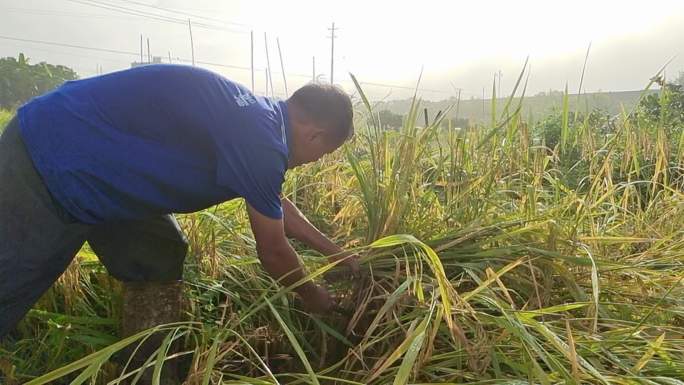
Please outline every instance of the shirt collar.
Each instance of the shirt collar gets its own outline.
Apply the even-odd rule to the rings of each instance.
[[[287,147],[289,153],[291,134],[291,124],[288,111],[287,102],[283,100],[279,100],[277,103],[279,107],[281,115],[281,134],[285,136],[283,136],[283,140]]]

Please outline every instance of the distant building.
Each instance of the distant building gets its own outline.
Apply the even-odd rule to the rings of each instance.
[[[153,64],[161,64],[162,62],[162,58],[159,56],[153,56],[151,62],[132,62],[131,64],[131,68],[132,68],[144,65]]]

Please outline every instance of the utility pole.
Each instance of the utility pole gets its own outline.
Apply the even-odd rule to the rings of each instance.
[[[315,82],[316,80],[316,75],[315,60],[315,56],[313,56],[312,59],[312,82]]]
[[[269,80],[268,69],[266,68],[264,68],[265,80],[265,96],[268,96],[269,94],[268,90],[269,88]]]
[[[457,98],[455,116],[456,120],[458,121],[459,116],[459,112],[461,97],[462,88],[456,88],[454,84],[450,82],[451,85],[454,90],[457,91]]]
[[[502,71],[500,70],[498,70],[498,94],[499,96],[503,96],[503,94],[501,88],[501,79],[503,75]]]
[[[336,29],[340,29],[335,27],[335,23],[333,22],[331,28],[327,28],[331,31],[331,64],[330,79],[330,83],[333,84],[334,80],[334,41],[336,36],[335,33]]]
[[[482,108],[483,120],[487,119],[486,118],[485,107],[485,87],[483,87],[482,94]]]
[[[461,94],[462,88],[457,88],[458,92],[456,108],[456,114],[455,112],[456,119],[458,122],[459,114],[459,110],[461,98]]]
[[[143,57],[143,36],[141,33],[140,38],[140,64],[142,64],[144,60]]]
[[[281,47],[279,41],[279,37],[276,38],[278,50],[281,68],[281,70],[283,78],[285,93],[285,98],[289,97],[287,85],[285,69],[284,68],[284,64],[282,56]]]
[[[170,65],[172,62],[171,54],[169,50],[168,53],[168,59]]]
[[[147,39],[147,48],[148,64],[152,62],[151,56],[150,45],[150,41],[148,37]]]
[[[253,29],[251,32],[250,30],[251,46],[251,55],[250,53],[251,59],[251,83],[252,93],[255,93],[255,84],[254,63],[254,34]]]
[[[195,61],[194,46],[192,30],[191,24],[191,20],[189,19],[188,18],[189,35],[190,39],[191,53],[192,61],[192,65],[195,66]]]
[[[267,35],[265,31],[264,33],[265,49],[267,64],[267,68],[268,82],[270,85],[271,97],[275,96],[273,86],[272,76],[271,71],[268,47]]]

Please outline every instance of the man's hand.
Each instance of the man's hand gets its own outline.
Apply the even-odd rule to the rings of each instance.
[[[328,259],[331,263],[342,259],[332,270],[325,274],[325,279],[331,282],[338,281],[345,279],[357,279],[361,277],[361,270],[359,260],[360,260],[360,256],[356,254],[349,254],[345,253],[340,255],[332,256]]]
[[[329,261],[332,262],[342,259],[350,255],[332,241],[309,222],[306,218],[289,199],[283,197],[282,201],[284,216],[284,226],[286,234],[304,243],[310,247],[329,257]],[[341,271],[340,275],[346,275],[341,272],[346,269],[348,276],[359,276],[360,269],[357,255],[352,255],[339,264],[335,269]]]
[[[311,283],[307,283],[295,289],[301,298],[305,311],[317,314],[325,314],[330,312],[334,306],[334,301],[326,289],[321,286]]]
[[[299,262],[296,254],[287,241],[284,231],[282,220],[269,218],[261,214],[248,203],[247,208],[250,221],[257,245],[257,253],[264,268],[270,276],[277,280],[286,287],[303,280],[306,275],[303,268]],[[296,287],[295,290],[301,298],[306,311],[321,314],[331,311],[335,303],[325,288],[308,281]]]

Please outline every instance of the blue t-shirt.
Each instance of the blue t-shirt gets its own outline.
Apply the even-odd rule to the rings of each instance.
[[[68,82],[51,92],[31,100],[18,110],[23,138],[36,167],[54,198],[76,219],[86,223],[147,218],[161,214],[192,212],[241,196],[261,214],[277,219],[282,217],[280,194],[288,162],[287,136],[290,130],[286,103],[256,96],[243,86],[207,70],[182,65],[147,65],[92,78]]]

